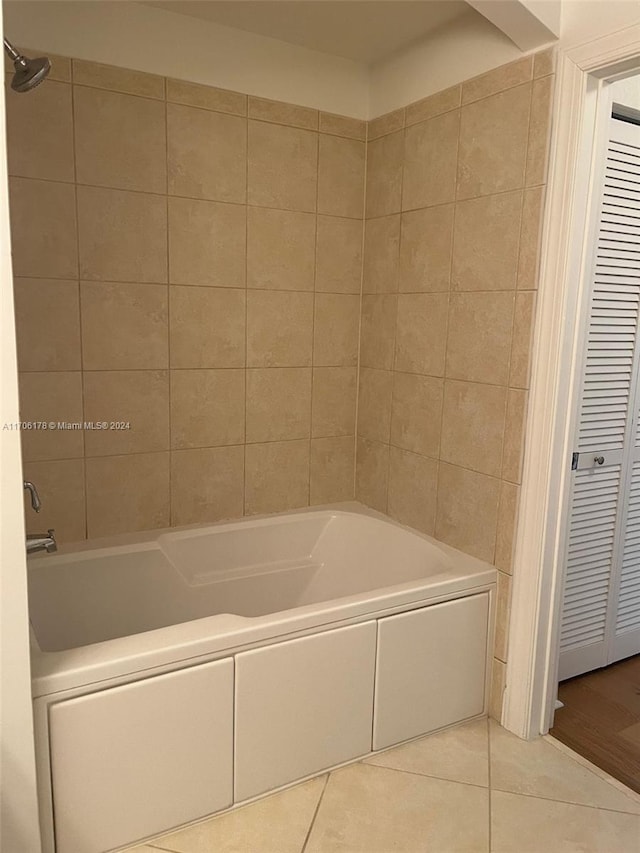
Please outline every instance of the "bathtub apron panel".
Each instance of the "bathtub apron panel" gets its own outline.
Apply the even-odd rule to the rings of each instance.
[[[56,853],[100,853],[207,815],[232,804],[233,660],[225,659],[57,703],[49,709],[52,780],[54,795]]]
[[[378,750],[482,713],[484,709],[487,659],[487,638],[489,619],[489,595],[484,593],[381,619],[378,623],[378,632],[373,749]]]
[[[376,621],[365,623],[295,640],[240,654],[236,656],[235,802],[241,801],[370,752],[371,739],[376,633]]]

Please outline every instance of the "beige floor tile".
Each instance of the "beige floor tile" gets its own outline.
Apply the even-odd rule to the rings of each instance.
[[[550,734],[543,736],[543,740],[564,754],[568,755],[579,764],[587,768],[599,778],[603,780],[635,801],[640,803],[640,794],[627,787],[624,783],[593,763]]]
[[[318,802],[325,785],[325,777],[320,777],[237,810],[173,834],[165,836],[152,842],[153,847],[182,853],[263,853],[299,853],[303,845]],[[146,853],[147,847],[136,849],[135,853]]]
[[[634,815],[620,814],[609,811],[496,791],[492,795],[492,808],[491,847],[492,853],[636,853],[640,846],[640,818]]]
[[[457,782],[461,782],[486,787],[488,783],[488,724],[485,717],[435,734],[392,749],[366,760],[368,764],[400,770]]]
[[[408,774],[369,765],[357,764],[331,774],[306,848],[305,853],[361,853],[389,853],[394,850],[409,853],[455,853],[488,851],[488,792],[482,788]]]
[[[527,742],[519,739],[492,722],[490,731],[491,745],[491,784],[494,789],[619,811],[640,814],[640,803],[612,786],[585,767],[541,739]],[[610,851],[619,849],[611,846]]]

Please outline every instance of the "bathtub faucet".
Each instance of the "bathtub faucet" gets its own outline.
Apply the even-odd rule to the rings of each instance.
[[[41,501],[37,490],[35,486],[32,482],[24,480],[23,485],[24,489],[29,491],[30,495],[32,509],[36,512],[39,512],[41,508]]]
[[[57,551],[57,545],[53,529],[49,529],[47,534],[27,534],[26,539],[26,548],[27,554],[43,551],[50,553]],[[39,512],[41,508],[41,501],[39,497],[37,489],[33,483],[25,480],[23,484],[24,489],[30,492],[30,496],[32,509],[36,512]]]
[[[27,554],[43,551],[50,553],[57,551],[57,543],[55,537],[55,530],[49,529],[47,534],[27,534],[26,541],[26,546]]]

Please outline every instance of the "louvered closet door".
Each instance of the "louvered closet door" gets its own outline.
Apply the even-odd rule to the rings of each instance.
[[[620,566],[613,580],[614,606],[612,610],[612,634],[608,663],[640,652],[640,423],[639,412],[640,402],[639,379],[636,384],[636,393],[629,433],[629,451],[625,459],[628,482],[625,489],[621,523]],[[608,233],[611,256],[616,258],[620,274],[640,287],[640,126],[615,121],[616,129],[612,140],[607,167],[607,177],[615,194],[607,208],[611,229]]]
[[[560,646],[560,680],[606,665],[613,660],[619,639],[621,648],[634,630],[636,646],[628,641],[620,657],[640,651],[640,443],[636,435],[639,348],[637,344],[640,298],[640,148],[640,128],[612,118],[593,275],[590,314],[584,363],[577,443],[577,469],[573,473],[572,494]],[[629,597],[636,592],[635,608]]]

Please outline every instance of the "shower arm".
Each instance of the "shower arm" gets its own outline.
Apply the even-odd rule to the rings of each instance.
[[[4,47],[10,59],[15,63],[26,64],[26,60],[13,46],[5,37],[3,40]]]

